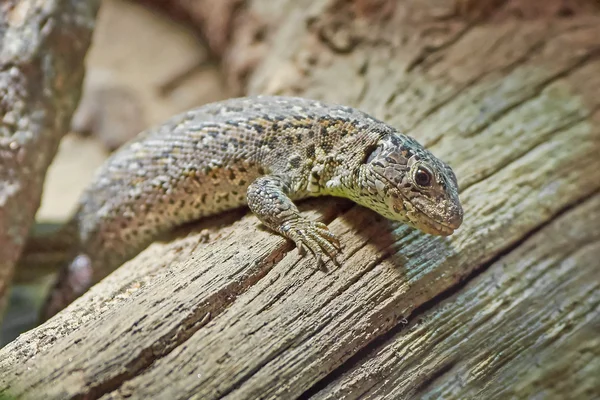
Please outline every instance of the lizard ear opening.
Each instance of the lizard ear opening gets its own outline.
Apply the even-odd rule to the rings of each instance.
[[[363,162],[363,163],[367,164],[372,162],[381,152],[382,150],[382,146],[373,145],[368,147],[365,151],[365,158]]]

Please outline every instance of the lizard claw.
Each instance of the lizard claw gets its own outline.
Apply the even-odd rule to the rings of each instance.
[[[325,259],[329,259],[338,264],[336,256],[341,249],[340,241],[328,228],[326,224],[320,222],[316,222],[300,219],[287,223],[282,227],[281,232],[295,243],[301,256],[305,255],[308,249],[312,254],[316,260],[319,267],[323,265]]]

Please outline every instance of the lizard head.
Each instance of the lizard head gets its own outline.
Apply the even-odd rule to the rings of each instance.
[[[370,208],[389,219],[403,222],[426,233],[446,236],[451,234],[462,224],[463,212],[458,195],[458,186],[455,174],[449,166],[437,158],[413,139],[407,136],[395,133],[390,133],[383,136],[376,145],[367,151],[361,170],[363,186],[362,194],[356,201],[362,205]]]

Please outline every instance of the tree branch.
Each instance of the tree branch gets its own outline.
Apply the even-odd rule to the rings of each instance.
[[[14,267],[39,205],[45,173],[56,151],[60,139],[68,129],[71,116],[78,102],[83,75],[83,60],[89,44],[99,1],[61,0],[46,1],[22,0],[8,0],[0,4],[0,116],[0,223],[0,311],[3,307]]]

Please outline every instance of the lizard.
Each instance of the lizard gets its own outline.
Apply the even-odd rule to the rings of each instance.
[[[293,241],[301,254],[312,253],[318,265],[329,260],[336,261],[336,255],[342,250],[340,242],[324,223],[310,220],[302,216],[294,203],[301,199],[325,195],[347,198],[391,220],[398,221],[432,235],[451,235],[463,222],[463,210],[459,199],[457,179],[452,169],[411,137],[356,108],[298,97],[268,96],[235,98],[208,104],[175,116],[161,125],[146,130],[112,154],[100,168],[80,199],[75,214],[61,231],[63,238],[69,236],[68,261],[62,269],[44,307],[43,318],[47,319],[65,307],[97,282],[145,248],[160,235],[180,225],[245,205],[271,230]]]

